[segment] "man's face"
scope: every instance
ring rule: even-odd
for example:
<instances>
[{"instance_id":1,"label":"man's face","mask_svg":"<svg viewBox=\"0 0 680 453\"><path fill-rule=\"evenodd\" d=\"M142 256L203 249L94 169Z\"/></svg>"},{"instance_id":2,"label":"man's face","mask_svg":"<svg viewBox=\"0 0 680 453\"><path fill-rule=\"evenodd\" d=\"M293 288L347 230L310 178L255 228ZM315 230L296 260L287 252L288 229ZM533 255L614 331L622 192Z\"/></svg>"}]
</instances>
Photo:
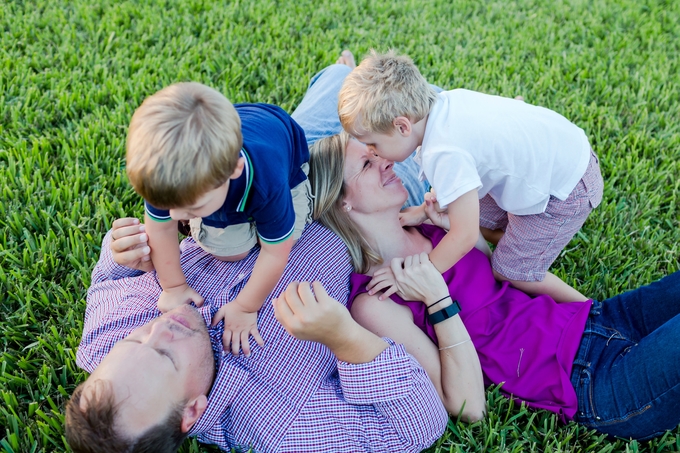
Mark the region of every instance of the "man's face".
<instances>
[{"instance_id":1,"label":"man's face","mask_svg":"<svg viewBox=\"0 0 680 453\"><path fill-rule=\"evenodd\" d=\"M199 406L205 407L205 398L212 384L215 366L210 340L203 318L193 306L183 305L138 328L116 344L88 379L83 393L86 398L95 387L94 382L100 379L110 381L116 403L120 405L117 420L120 429L129 436L136 437L166 418L170 411L178 404L189 404L201 398ZM85 397L81 402L81 409L86 402Z\"/></svg>"}]
</instances>

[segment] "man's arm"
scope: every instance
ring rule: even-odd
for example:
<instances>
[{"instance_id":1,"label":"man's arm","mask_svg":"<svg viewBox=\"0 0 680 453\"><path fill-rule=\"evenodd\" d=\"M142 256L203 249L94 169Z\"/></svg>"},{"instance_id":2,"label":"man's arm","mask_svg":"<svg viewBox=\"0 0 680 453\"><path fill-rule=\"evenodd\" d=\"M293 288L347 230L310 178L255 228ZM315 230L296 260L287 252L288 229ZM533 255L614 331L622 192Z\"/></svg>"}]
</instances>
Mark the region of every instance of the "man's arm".
<instances>
[{"instance_id":1,"label":"man's arm","mask_svg":"<svg viewBox=\"0 0 680 453\"><path fill-rule=\"evenodd\" d=\"M316 282L312 284L313 292L308 283L292 283L281 296L274 301L276 316L286 330L298 339L316 341L328 346L338 359L338 369L343 396L342 400L334 399L325 404L340 405L372 406L376 412L359 410L367 419L363 421L374 426L383 433L375 442L385 442L398 451L419 451L431 445L444 431L448 418L446 411L426 372L401 346L373 334L356 323L345 308L330 297L320 283ZM343 412L340 408L337 416Z\"/></svg>"}]
</instances>

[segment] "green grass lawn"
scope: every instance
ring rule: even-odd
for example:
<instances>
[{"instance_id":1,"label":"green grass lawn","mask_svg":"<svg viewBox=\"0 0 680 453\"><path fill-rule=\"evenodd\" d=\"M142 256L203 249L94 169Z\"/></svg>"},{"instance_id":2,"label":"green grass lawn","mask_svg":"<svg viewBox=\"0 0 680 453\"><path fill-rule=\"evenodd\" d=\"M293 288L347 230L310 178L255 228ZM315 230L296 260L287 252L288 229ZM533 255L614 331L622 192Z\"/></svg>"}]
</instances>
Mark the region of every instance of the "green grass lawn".
<instances>
[{"instance_id":1,"label":"green grass lawn","mask_svg":"<svg viewBox=\"0 0 680 453\"><path fill-rule=\"evenodd\" d=\"M556 110L584 129L600 157L605 183L604 200L555 265L555 272L589 296L602 299L678 270L680 170L680 4L677 0L449 1L322 0L205 2L200 0L143 2L115 1L3 1L0 7L0 449L6 452L65 451L62 408L71 390L87 376L74 365L81 332L86 290L104 233L117 216L142 213L142 204L129 185L123 170L125 134L131 115L142 99L172 82L196 80L219 89L234 102L258 101L279 104L291 113L303 97L309 78L347 47L360 57L373 47L383 51L391 47L411 56L429 81L446 88L462 87L507 96L523 95L526 101ZM470 426L452 420L446 433L431 451L591 451L595 452L680 451L680 429L648 443L610 441L575 424L563 425L554 416L514 406L495 391L489 391L490 412L487 420ZM214 451L188 441L183 452Z\"/></svg>"}]
</instances>

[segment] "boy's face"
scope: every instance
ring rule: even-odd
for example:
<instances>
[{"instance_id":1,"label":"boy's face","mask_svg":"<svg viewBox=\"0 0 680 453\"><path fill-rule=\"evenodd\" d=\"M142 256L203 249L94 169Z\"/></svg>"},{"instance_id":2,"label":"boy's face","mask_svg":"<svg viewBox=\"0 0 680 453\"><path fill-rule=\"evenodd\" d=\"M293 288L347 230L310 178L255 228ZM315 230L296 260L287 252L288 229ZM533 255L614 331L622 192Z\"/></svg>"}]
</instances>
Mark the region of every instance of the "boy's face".
<instances>
[{"instance_id":1,"label":"boy's face","mask_svg":"<svg viewBox=\"0 0 680 453\"><path fill-rule=\"evenodd\" d=\"M220 209L224 203L229 189L229 183L231 179L236 179L241 176L243 171L245 162L242 156L238 161L235 169L231 176L225 183L218 187L209 191L198 198L192 205L178 208L170 209L170 215L173 220L189 220L193 218L206 217L214 213Z\"/></svg>"},{"instance_id":2,"label":"boy's face","mask_svg":"<svg viewBox=\"0 0 680 453\"><path fill-rule=\"evenodd\" d=\"M197 199L195 203L189 206L180 208L170 209L170 215L173 220L188 220L199 217L206 217L212 214L221 208L225 201L229 187L229 179L224 184L206 193Z\"/></svg>"},{"instance_id":3,"label":"boy's face","mask_svg":"<svg viewBox=\"0 0 680 453\"><path fill-rule=\"evenodd\" d=\"M353 135L355 138L366 145L368 149L378 156L391 161L401 162L408 158L419 145L412 131L410 120L400 117L395 120L395 128L391 134L365 131L361 126L356 126ZM410 124L405 126L405 121L397 121L401 118Z\"/></svg>"}]
</instances>

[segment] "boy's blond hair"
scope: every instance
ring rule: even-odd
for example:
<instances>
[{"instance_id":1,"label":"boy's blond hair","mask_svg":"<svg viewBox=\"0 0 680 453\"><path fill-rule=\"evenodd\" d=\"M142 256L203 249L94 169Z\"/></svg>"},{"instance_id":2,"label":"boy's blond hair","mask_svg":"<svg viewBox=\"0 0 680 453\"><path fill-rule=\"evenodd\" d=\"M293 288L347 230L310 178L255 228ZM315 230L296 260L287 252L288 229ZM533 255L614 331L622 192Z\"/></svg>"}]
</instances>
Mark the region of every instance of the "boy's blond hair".
<instances>
[{"instance_id":1,"label":"boy's blond hair","mask_svg":"<svg viewBox=\"0 0 680 453\"><path fill-rule=\"evenodd\" d=\"M190 82L171 85L148 97L135 112L130 123L127 140L127 173L130 181L137 193L155 207L167 209L189 206L205 193L225 183L235 170L242 145L241 121L233 105L220 92L199 83Z\"/></svg>"},{"instance_id":2,"label":"boy's blond hair","mask_svg":"<svg viewBox=\"0 0 680 453\"><path fill-rule=\"evenodd\" d=\"M394 119L399 116L408 117L414 124L427 116L436 101L437 93L426 81L408 56L400 56L391 50L385 54L379 54L373 49L368 56L347 76L340 91L338 108L340 120L345 130L351 134L357 134L357 125L368 132L391 133Z\"/></svg>"}]
</instances>

